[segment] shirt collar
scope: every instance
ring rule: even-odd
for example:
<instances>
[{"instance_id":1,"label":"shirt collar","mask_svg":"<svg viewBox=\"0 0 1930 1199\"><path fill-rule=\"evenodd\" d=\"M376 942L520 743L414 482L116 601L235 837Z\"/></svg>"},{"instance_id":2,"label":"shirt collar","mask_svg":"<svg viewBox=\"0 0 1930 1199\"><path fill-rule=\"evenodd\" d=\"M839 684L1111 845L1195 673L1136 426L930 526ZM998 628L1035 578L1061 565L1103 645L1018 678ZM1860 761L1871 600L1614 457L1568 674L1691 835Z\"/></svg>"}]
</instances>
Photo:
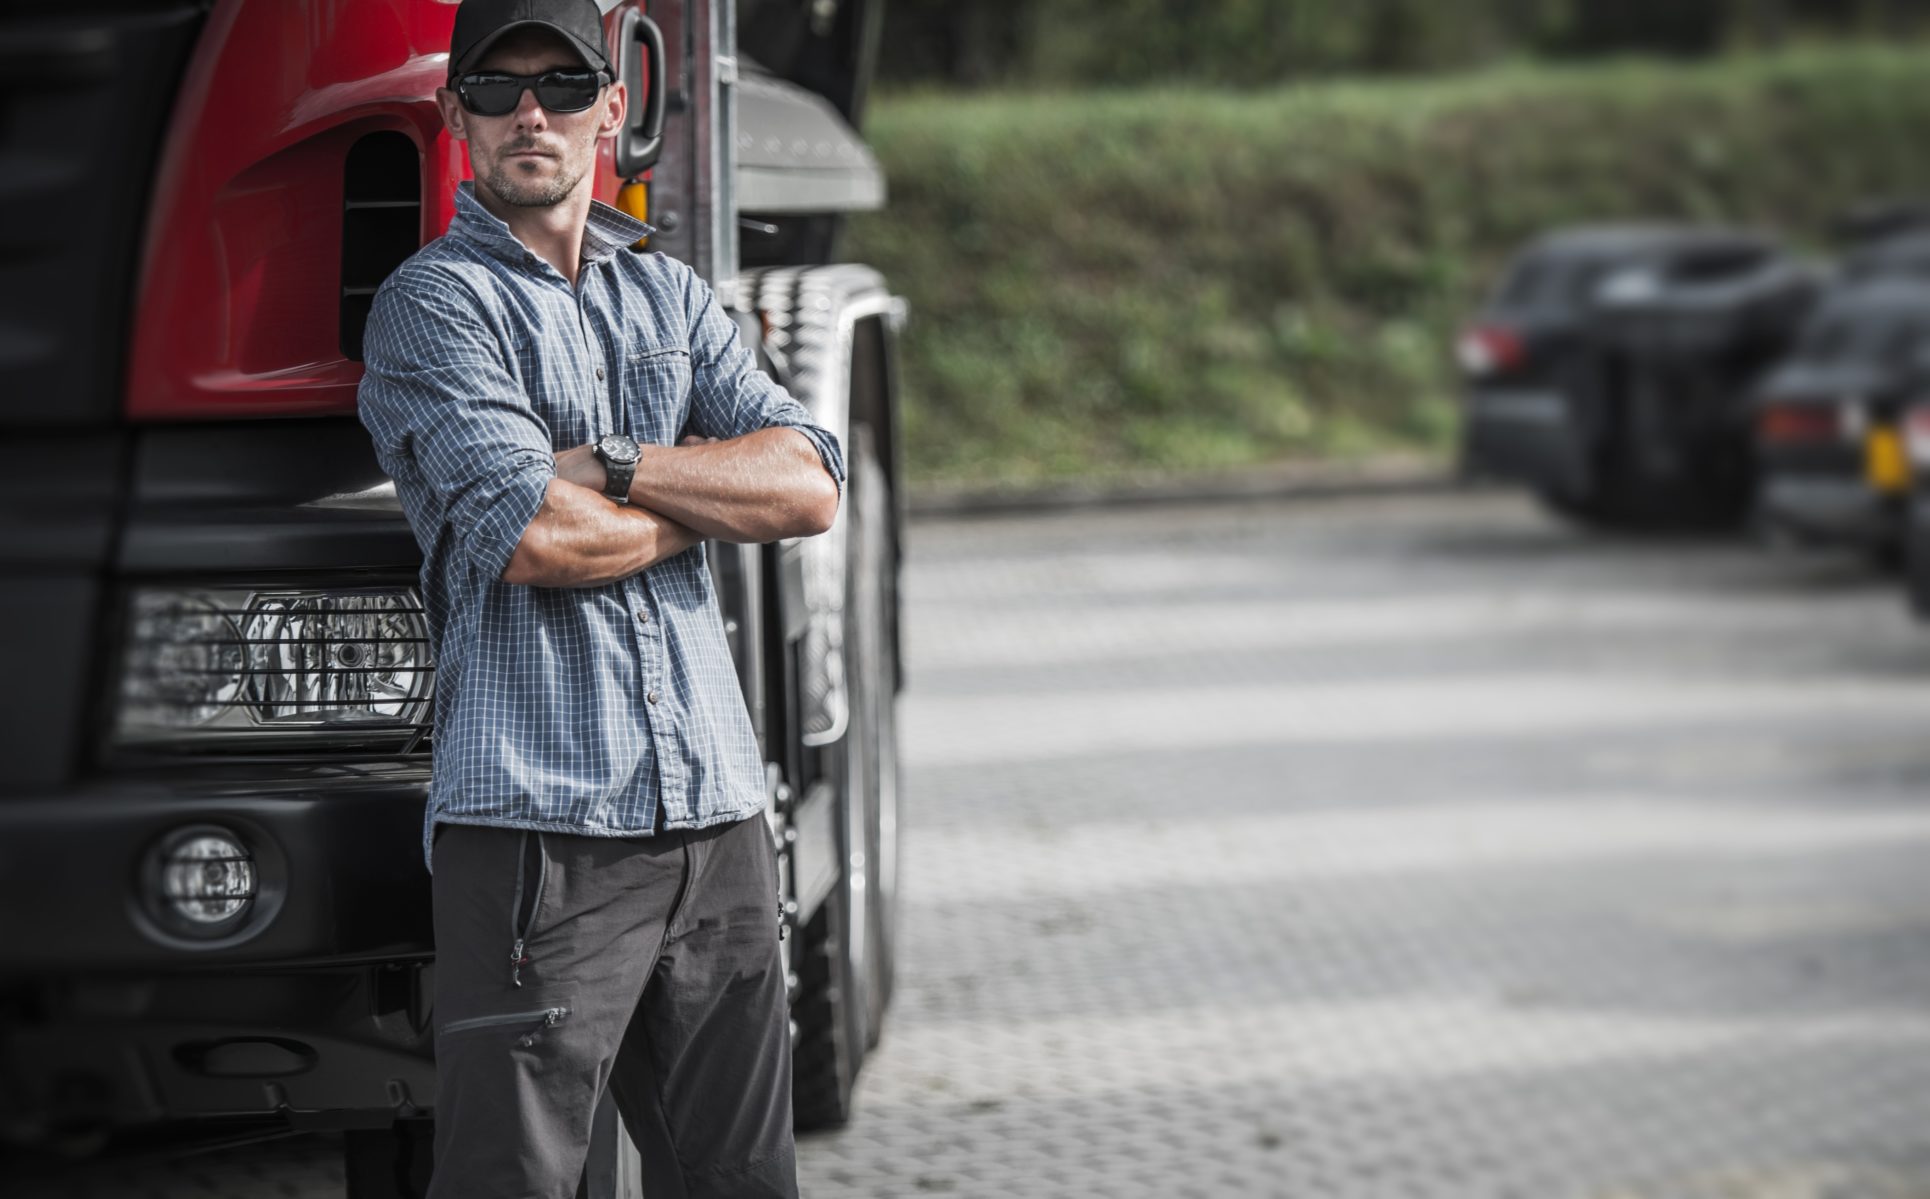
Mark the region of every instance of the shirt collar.
<instances>
[{"instance_id":1,"label":"shirt collar","mask_svg":"<svg viewBox=\"0 0 1930 1199\"><path fill-rule=\"evenodd\" d=\"M456 213L449 230L474 241L509 261L522 262L534 254L512 232L505 222L481 204L474 194L474 180L457 183L455 199ZM581 258L587 263L603 263L624 248L654 233L654 227L636 219L603 202L592 199L585 226Z\"/></svg>"}]
</instances>

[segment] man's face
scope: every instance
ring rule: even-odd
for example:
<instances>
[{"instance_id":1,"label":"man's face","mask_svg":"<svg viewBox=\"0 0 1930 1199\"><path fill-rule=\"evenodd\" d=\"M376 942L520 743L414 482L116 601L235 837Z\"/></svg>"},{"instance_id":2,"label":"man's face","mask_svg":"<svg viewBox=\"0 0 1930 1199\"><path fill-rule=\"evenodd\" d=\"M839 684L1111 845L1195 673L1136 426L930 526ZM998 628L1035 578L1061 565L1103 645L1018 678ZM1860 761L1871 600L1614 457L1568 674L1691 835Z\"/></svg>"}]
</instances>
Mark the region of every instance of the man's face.
<instances>
[{"instance_id":1,"label":"man's face","mask_svg":"<svg viewBox=\"0 0 1930 1199\"><path fill-rule=\"evenodd\" d=\"M468 141L471 164L478 183L508 205L526 208L549 208L569 198L594 168L598 139L614 136L622 124L625 98L621 83L604 86L596 103L578 113L552 113L540 106L533 89L523 91L515 111L500 117L480 116L463 109L453 89L437 89L438 104L452 136ZM473 69L532 76L553 68L580 69L585 66L580 56L558 37L540 30L517 31L501 39Z\"/></svg>"}]
</instances>

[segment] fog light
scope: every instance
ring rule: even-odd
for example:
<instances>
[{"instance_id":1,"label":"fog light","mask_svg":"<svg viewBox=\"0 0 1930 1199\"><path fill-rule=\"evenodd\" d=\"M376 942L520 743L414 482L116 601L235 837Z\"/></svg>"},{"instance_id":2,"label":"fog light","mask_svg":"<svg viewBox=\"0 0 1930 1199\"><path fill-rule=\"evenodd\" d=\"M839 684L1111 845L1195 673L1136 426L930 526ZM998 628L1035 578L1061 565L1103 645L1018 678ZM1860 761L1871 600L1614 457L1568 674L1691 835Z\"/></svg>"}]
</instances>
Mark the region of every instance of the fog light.
<instances>
[{"instance_id":1,"label":"fog light","mask_svg":"<svg viewBox=\"0 0 1930 1199\"><path fill-rule=\"evenodd\" d=\"M203 826L178 830L161 843L152 862L151 875L155 881L157 913L171 929L191 935L210 936L229 931L245 917L257 897L258 880L255 856L233 834L218 828Z\"/></svg>"}]
</instances>

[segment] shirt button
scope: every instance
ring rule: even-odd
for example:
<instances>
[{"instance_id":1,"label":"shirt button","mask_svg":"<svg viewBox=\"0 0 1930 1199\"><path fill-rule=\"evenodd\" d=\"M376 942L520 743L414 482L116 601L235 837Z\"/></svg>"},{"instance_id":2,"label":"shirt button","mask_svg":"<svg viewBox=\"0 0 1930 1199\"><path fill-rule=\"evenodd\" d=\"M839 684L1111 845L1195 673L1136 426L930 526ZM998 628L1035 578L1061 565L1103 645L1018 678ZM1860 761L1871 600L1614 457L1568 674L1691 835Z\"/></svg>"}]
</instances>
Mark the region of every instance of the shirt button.
<instances>
[{"instance_id":1,"label":"shirt button","mask_svg":"<svg viewBox=\"0 0 1930 1199\"><path fill-rule=\"evenodd\" d=\"M658 704L660 700L660 692L653 690L647 694L647 701L652 705Z\"/></svg>"},{"instance_id":2,"label":"shirt button","mask_svg":"<svg viewBox=\"0 0 1930 1199\"><path fill-rule=\"evenodd\" d=\"M605 371L603 367L600 366L595 369L595 377L599 380L603 380L605 377Z\"/></svg>"},{"instance_id":3,"label":"shirt button","mask_svg":"<svg viewBox=\"0 0 1930 1199\"><path fill-rule=\"evenodd\" d=\"M636 619L641 623L647 623L649 619L649 615L647 609L640 609L635 612Z\"/></svg>"}]
</instances>

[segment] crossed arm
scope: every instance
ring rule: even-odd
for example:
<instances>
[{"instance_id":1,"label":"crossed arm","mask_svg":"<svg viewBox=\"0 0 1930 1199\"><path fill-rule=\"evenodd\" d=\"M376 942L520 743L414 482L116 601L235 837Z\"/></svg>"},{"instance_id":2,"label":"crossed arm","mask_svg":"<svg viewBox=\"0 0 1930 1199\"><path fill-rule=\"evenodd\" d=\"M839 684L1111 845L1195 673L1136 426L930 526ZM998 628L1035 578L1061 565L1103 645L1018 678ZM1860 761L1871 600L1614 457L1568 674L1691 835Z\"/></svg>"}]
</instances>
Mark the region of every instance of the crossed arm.
<instances>
[{"instance_id":1,"label":"crossed arm","mask_svg":"<svg viewBox=\"0 0 1930 1199\"><path fill-rule=\"evenodd\" d=\"M836 437L816 426L806 409L761 373L708 287L687 273L683 298L691 379L681 445L645 445L625 507L601 494L606 474L588 445L559 451L502 356L500 333L483 321L484 304L443 270L405 265L377 294L369 325L359 408L385 470L420 501L411 522L426 555L450 543L488 575L515 585L587 588L629 577L708 538L755 543L824 532L835 519L844 467Z\"/></svg>"},{"instance_id":2,"label":"crossed arm","mask_svg":"<svg viewBox=\"0 0 1930 1199\"><path fill-rule=\"evenodd\" d=\"M606 473L587 445L556 453L556 476L501 576L505 582L548 587L595 586L631 575L678 553L705 538L748 543L819 534L829 528L838 509L838 488L810 441L794 429L773 426L723 441L694 435L678 447L644 446L626 508L601 495Z\"/></svg>"}]
</instances>

